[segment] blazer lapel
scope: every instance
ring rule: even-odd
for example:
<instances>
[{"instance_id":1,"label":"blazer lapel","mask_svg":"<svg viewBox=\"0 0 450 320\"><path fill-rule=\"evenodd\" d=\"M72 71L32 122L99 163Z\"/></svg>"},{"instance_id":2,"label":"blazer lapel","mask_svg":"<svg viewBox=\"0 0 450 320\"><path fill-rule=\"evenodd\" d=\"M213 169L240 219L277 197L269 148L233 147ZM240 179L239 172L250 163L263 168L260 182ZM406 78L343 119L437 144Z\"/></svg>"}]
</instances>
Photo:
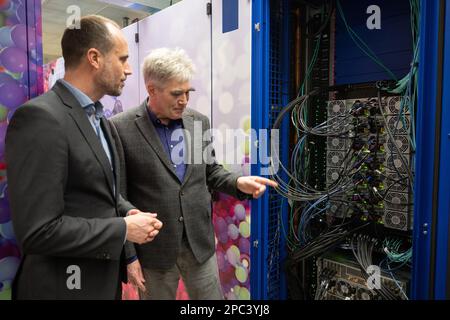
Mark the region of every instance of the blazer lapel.
<instances>
[{"instance_id":1,"label":"blazer lapel","mask_svg":"<svg viewBox=\"0 0 450 320\"><path fill-rule=\"evenodd\" d=\"M187 134L184 138L185 146L185 154L186 152L185 158L187 161L186 166L186 170L182 184L183 185L185 184L192 172L192 166L195 162L196 158L195 155L199 155L203 156L202 150L196 150L196 142L194 132L195 132L194 127L194 120L192 115L186 110L182 118L184 128ZM202 136L203 132L201 131L196 133ZM200 147L202 146L200 143ZM201 160L202 159L196 159Z\"/></svg>"},{"instance_id":2,"label":"blazer lapel","mask_svg":"<svg viewBox=\"0 0 450 320\"><path fill-rule=\"evenodd\" d=\"M101 166L112 194L114 194L113 183L113 172L108 158L99 139L91 125L85 112L76 99L66 88L63 83L57 82L52 89L59 95L65 105L71 108L70 109L69 113L75 122ZM107 126L103 126L104 129Z\"/></svg>"},{"instance_id":3,"label":"blazer lapel","mask_svg":"<svg viewBox=\"0 0 450 320\"><path fill-rule=\"evenodd\" d=\"M111 161L113 166L113 170L114 180L113 182L115 186L115 195L116 201L118 200L120 187L120 176L119 172L120 164L119 159L115 145L114 139L113 139L110 127L108 122L105 118L101 118L101 125L103 129L105 137L109 145L111 156Z\"/></svg>"},{"instance_id":4,"label":"blazer lapel","mask_svg":"<svg viewBox=\"0 0 450 320\"><path fill-rule=\"evenodd\" d=\"M147 104L145 100L144 102L140 107L137 113L137 118L135 122L139 130L145 139L155 152L161 161L172 174L178 179L170 160L161 143L160 138L153 124L150 120L147 113Z\"/></svg>"}]
</instances>

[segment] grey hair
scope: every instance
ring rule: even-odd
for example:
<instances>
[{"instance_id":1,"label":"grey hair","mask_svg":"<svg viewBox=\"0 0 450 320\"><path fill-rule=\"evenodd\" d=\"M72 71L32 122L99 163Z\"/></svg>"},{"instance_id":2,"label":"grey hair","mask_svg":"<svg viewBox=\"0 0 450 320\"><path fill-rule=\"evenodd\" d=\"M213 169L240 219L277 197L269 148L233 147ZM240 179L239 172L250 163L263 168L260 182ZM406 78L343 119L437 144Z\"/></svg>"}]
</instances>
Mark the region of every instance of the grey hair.
<instances>
[{"instance_id":1,"label":"grey hair","mask_svg":"<svg viewBox=\"0 0 450 320\"><path fill-rule=\"evenodd\" d=\"M150 81L151 81L160 86L164 85L167 81L174 80L181 82L190 81L195 71L194 65L192 61L188 56L185 51L179 48L172 49L166 48L157 48L159 49L152 50L144 59L142 66L142 71L146 85Z\"/></svg>"}]
</instances>

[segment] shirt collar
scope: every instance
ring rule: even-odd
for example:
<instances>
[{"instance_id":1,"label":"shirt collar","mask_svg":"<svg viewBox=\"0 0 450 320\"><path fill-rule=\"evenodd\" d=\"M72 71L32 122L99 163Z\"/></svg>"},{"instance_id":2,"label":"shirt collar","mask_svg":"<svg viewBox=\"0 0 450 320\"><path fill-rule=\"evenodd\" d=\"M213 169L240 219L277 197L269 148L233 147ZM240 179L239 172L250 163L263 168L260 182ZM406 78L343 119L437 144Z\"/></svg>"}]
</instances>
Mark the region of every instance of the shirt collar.
<instances>
[{"instance_id":1,"label":"shirt collar","mask_svg":"<svg viewBox=\"0 0 450 320\"><path fill-rule=\"evenodd\" d=\"M182 119L174 120L170 120L168 125L167 126L160 121L157 117L150 109L147 103L146 110L147 108L147 112L152 123L156 126L162 126L169 127L169 128L182 126Z\"/></svg>"},{"instance_id":2,"label":"shirt collar","mask_svg":"<svg viewBox=\"0 0 450 320\"><path fill-rule=\"evenodd\" d=\"M63 83L69 91L73 94L76 99L80 104L83 108L85 108L89 106L94 104L94 102L84 93L80 90L69 83L63 79L61 79L61 83Z\"/></svg>"}]
</instances>

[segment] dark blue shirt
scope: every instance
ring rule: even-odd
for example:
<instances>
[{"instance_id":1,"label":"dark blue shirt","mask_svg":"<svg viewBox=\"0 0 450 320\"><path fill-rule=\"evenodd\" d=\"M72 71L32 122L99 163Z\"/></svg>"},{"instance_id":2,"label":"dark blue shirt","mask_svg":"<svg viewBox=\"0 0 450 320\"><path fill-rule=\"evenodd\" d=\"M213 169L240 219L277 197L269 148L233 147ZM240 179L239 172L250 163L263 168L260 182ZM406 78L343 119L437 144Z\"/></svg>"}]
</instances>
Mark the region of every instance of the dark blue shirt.
<instances>
[{"instance_id":1,"label":"dark blue shirt","mask_svg":"<svg viewBox=\"0 0 450 320\"><path fill-rule=\"evenodd\" d=\"M170 120L168 125L163 124L149 108L147 108L148 113L150 120L153 124L159 136L161 142L171 162L175 172L181 183L183 181L186 169L186 165L184 160L185 152L184 134L182 134L183 124L181 119L177 120ZM176 130L181 130L176 132Z\"/></svg>"}]
</instances>

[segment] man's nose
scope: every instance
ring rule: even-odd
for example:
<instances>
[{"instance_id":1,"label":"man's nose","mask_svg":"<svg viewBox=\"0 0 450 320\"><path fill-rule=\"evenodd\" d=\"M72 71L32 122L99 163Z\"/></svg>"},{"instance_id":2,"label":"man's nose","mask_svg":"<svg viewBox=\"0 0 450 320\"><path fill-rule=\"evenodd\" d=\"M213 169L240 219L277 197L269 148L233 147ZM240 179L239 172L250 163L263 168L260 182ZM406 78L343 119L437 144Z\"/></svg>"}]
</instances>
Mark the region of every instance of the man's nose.
<instances>
[{"instance_id":1,"label":"man's nose","mask_svg":"<svg viewBox=\"0 0 450 320\"><path fill-rule=\"evenodd\" d=\"M130 65L127 61L124 71L124 73L127 77L128 76L132 74L132 70Z\"/></svg>"},{"instance_id":2,"label":"man's nose","mask_svg":"<svg viewBox=\"0 0 450 320\"><path fill-rule=\"evenodd\" d=\"M183 94L182 95L178 101L179 104L187 104L189 99L188 94L185 93Z\"/></svg>"}]
</instances>

